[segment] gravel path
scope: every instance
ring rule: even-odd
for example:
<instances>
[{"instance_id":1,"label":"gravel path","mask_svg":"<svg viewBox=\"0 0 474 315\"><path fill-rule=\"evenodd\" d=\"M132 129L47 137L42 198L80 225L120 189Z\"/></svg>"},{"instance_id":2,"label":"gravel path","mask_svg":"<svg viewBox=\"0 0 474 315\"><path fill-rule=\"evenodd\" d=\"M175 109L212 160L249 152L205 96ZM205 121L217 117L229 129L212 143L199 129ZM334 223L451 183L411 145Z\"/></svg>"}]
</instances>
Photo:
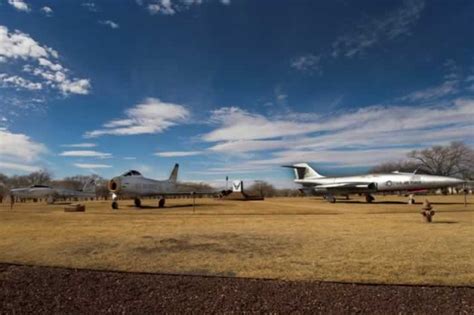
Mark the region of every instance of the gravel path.
<instances>
[{"instance_id":1,"label":"gravel path","mask_svg":"<svg viewBox=\"0 0 474 315\"><path fill-rule=\"evenodd\" d=\"M403 314L407 313L440 314L474 314L474 288L462 287L438 287L348 284L321 282L306 282L229 278L109 272L0 264L0 314L50 313L115 313L139 314L162 313L241 313L245 312L300 313L354 313Z\"/></svg>"}]
</instances>

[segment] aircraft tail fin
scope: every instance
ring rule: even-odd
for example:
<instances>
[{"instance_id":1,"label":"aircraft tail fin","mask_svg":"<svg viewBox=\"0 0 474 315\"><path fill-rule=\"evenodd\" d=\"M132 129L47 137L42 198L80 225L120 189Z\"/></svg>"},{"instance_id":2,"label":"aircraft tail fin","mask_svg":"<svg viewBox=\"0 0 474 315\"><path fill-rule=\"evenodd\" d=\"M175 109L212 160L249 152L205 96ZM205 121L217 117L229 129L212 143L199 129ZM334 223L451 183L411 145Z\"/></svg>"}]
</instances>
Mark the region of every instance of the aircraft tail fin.
<instances>
[{"instance_id":1,"label":"aircraft tail fin","mask_svg":"<svg viewBox=\"0 0 474 315\"><path fill-rule=\"evenodd\" d=\"M296 163L298 164L290 165L284 165L283 167L293 168L294 170L295 175L295 179L299 180L306 179L311 177L316 178L320 178L324 177L314 170L309 164L305 163Z\"/></svg>"},{"instance_id":2,"label":"aircraft tail fin","mask_svg":"<svg viewBox=\"0 0 474 315\"><path fill-rule=\"evenodd\" d=\"M88 193L95 193L96 189L96 183L94 178L90 178L83 187L82 191Z\"/></svg>"},{"instance_id":3,"label":"aircraft tail fin","mask_svg":"<svg viewBox=\"0 0 474 315\"><path fill-rule=\"evenodd\" d=\"M169 177L169 181L174 182L178 181L177 180L179 168L179 164L176 163Z\"/></svg>"}]
</instances>

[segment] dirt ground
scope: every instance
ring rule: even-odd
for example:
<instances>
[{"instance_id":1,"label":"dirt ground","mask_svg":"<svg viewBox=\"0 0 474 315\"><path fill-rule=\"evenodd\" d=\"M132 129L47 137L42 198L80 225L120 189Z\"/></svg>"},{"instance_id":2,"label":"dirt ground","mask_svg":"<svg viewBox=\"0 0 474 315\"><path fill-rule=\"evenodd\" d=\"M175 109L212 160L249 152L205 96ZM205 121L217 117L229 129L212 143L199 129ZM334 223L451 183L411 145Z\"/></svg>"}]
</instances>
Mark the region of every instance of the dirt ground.
<instances>
[{"instance_id":1,"label":"dirt ground","mask_svg":"<svg viewBox=\"0 0 474 315\"><path fill-rule=\"evenodd\" d=\"M49 314L53 313L86 314L111 313L115 314L208 313L271 313L275 314L302 313L346 314L363 313L390 314L474 314L474 289L465 287L441 287L378 285L358 285L323 282L266 280L193 276L181 276L93 271L42 267L18 266L0 264L0 314Z\"/></svg>"},{"instance_id":2,"label":"dirt ground","mask_svg":"<svg viewBox=\"0 0 474 315\"><path fill-rule=\"evenodd\" d=\"M394 196L377 196L374 204L368 204L358 197L348 201L340 200L335 204L329 204L317 198L270 198L264 201L247 202L197 199L194 211L191 199L168 200L166 209L157 209L157 200L143 200L143 209L132 208L132 201L121 201L119 211L112 211L109 202L102 201L86 202L86 213L64 213L64 204L48 205L41 203L18 204L11 210L8 204L0 204L0 262L47 266L109 270L266 278L290 280L332 281L368 283L472 286L474 282L474 260L473 197L469 196L467 208L463 203L463 196L430 196L417 198L418 204L406 205L406 198ZM433 224L424 223L420 211L423 198L428 198L433 204L436 213Z\"/></svg>"}]
</instances>

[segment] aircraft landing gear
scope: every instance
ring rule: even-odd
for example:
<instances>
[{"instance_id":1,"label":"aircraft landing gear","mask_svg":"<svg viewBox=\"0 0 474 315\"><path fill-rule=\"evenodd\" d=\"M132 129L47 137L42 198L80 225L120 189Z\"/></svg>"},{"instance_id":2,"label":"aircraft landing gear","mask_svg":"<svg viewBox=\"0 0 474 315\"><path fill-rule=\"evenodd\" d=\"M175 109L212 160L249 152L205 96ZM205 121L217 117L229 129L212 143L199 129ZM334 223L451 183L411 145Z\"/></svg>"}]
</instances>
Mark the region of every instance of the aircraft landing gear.
<instances>
[{"instance_id":1,"label":"aircraft landing gear","mask_svg":"<svg viewBox=\"0 0 474 315\"><path fill-rule=\"evenodd\" d=\"M408 204L415 204L415 202L414 195L412 194L409 195Z\"/></svg>"},{"instance_id":2,"label":"aircraft landing gear","mask_svg":"<svg viewBox=\"0 0 474 315\"><path fill-rule=\"evenodd\" d=\"M112 207L112 209L117 210L118 208L118 203L115 201L113 201L111 205Z\"/></svg>"},{"instance_id":3,"label":"aircraft landing gear","mask_svg":"<svg viewBox=\"0 0 474 315\"><path fill-rule=\"evenodd\" d=\"M334 203L336 202L336 198L334 196L330 195L326 195L324 198L330 203Z\"/></svg>"},{"instance_id":4,"label":"aircraft landing gear","mask_svg":"<svg viewBox=\"0 0 474 315\"><path fill-rule=\"evenodd\" d=\"M158 203L158 207L160 208L164 208L165 204L165 200L164 198L160 198Z\"/></svg>"},{"instance_id":5,"label":"aircraft landing gear","mask_svg":"<svg viewBox=\"0 0 474 315\"><path fill-rule=\"evenodd\" d=\"M141 200L139 198L135 198L134 201L135 207L140 208L141 206Z\"/></svg>"},{"instance_id":6,"label":"aircraft landing gear","mask_svg":"<svg viewBox=\"0 0 474 315\"><path fill-rule=\"evenodd\" d=\"M55 200L53 196L49 196L46 200L47 204L52 204L56 201Z\"/></svg>"},{"instance_id":7,"label":"aircraft landing gear","mask_svg":"<svg viewBox=\"0 0 474 315\"><path fill-rule=\"evenodd\" d=\"M376 199L370 194L366 194L366 201L367 203L371 203Z\"/></svg>"}]
</instances>

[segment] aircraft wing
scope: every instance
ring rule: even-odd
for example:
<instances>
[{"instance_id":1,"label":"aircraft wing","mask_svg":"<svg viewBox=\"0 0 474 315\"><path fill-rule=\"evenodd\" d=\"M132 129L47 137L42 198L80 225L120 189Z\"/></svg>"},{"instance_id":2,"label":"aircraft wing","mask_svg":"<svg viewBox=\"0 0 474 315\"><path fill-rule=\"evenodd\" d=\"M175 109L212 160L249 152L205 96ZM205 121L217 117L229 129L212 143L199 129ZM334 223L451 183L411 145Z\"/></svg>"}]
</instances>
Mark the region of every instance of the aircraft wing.
<instances>
[{"instance_id":1,"label":"aircraft wing","mask_svg":"<svg viewBox=\"0 0 474 315\"><path fill-rule=\"evenodd\" d=\"M360 183L354 182L348 182L346 183L341 183L325 184L314 186L314 190L317 191L339 191L337 190L346 191L354 191L358 192L359 191L373 190L377 189L375 183L359 182Z\"/></svg>"},{"instance_id":2,"label":"aircraft wing","mask_svg":"<svg viewBox=\"0 0 474 315\"><path fill-rule=\"evenodd\" d=\"M350 187L357 188L367 188L374 183L356 183L350 182L348 183L344 183L326 184L318 185L315 187L322 188L352 188Z\"/></svg>"}]
</instances>

